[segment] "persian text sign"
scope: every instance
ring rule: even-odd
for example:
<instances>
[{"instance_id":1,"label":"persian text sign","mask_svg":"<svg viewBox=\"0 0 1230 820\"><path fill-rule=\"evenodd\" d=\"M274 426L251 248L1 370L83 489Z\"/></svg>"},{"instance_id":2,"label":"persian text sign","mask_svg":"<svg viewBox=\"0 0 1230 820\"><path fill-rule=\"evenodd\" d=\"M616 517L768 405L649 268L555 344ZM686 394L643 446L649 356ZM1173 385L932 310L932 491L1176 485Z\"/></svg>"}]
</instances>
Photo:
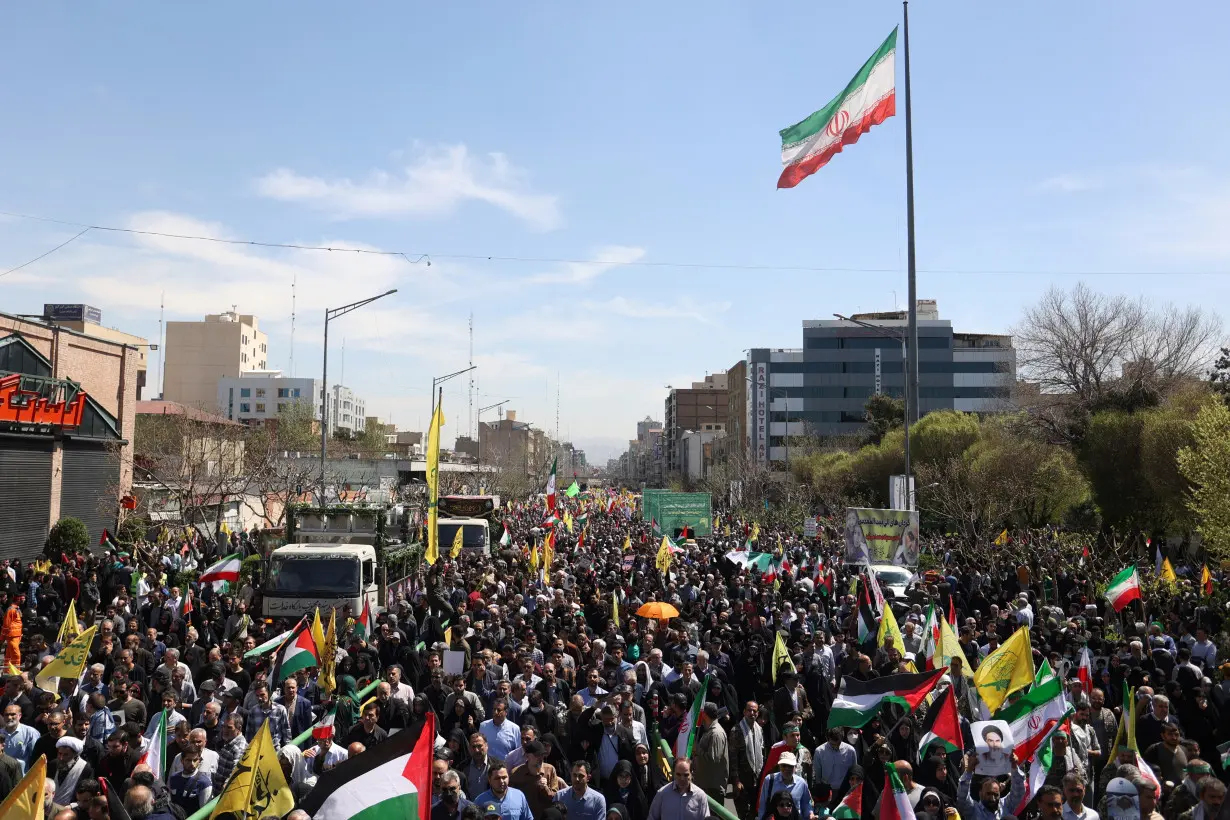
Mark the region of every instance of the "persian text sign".
<instances>
[{"instance_id":1,"label":"persian text sign","mask_svg":"<svg viewBox=\"0 0 1230 820\"><path fill-rule=\"evenodd\" d=\"M893 564L912 567L917 566L919 554L918 511L859 508L847 508L845 538L847 563L876 564Z\"/></svg>"}]
</instances>

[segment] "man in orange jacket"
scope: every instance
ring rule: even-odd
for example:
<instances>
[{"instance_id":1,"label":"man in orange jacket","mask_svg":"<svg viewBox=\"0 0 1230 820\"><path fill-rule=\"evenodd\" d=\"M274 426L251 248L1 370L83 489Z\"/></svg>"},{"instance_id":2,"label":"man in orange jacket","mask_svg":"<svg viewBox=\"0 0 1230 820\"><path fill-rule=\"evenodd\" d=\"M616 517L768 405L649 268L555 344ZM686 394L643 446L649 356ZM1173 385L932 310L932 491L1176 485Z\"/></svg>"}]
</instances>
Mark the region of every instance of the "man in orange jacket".
<instances>
[{"instance_id":1,"label":"man in orange jacket","mask_svg":"<svg viewBox=\"0 0 1230 820\"><path fill-rule=\"evenodd\" d=\"M3 625L0 629L0 638L4 645L4 658L5 664L20 668L21 660L20 644L23 626L22 622L21 607L25 599L24 594L17 594L4 614Z\"/></svg>"}]
</instances>

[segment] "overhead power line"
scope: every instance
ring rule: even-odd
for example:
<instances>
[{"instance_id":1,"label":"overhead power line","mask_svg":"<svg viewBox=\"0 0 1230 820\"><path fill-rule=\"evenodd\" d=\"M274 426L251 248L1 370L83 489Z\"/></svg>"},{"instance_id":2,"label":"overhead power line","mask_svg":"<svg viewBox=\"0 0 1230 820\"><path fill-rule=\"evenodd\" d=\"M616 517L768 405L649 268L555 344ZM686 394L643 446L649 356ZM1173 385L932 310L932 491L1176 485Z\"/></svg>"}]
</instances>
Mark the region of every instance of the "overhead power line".
<instances>
[{"instance_id":1,"label":"overhead power line","mask_svg":"<svg viewBox=\"0 0 1230 820\"><path fill-rule=\"evenodd\" d=\"M80 233L32 260L3 273L0 277L25 267L51 254L88 232L95 231L275 249L358 254L400 258L411 264L425 263L430 267L432 259L537 264L564 264L663 269L720 270L753 272L812 273L900 273L903 269L842 266L823 266L634 260L611 260L599 258L580 258L483 254L461 254L409 252L216 237L101 225L92 225L54 218L0 211L0 216L50 223L83 229ZM1058 270L919 268L920 273L951 275L1042 276L1223 276L1229 272L1222 270L1194 271L1134 270Z\"/></svg>"}]
</instances>

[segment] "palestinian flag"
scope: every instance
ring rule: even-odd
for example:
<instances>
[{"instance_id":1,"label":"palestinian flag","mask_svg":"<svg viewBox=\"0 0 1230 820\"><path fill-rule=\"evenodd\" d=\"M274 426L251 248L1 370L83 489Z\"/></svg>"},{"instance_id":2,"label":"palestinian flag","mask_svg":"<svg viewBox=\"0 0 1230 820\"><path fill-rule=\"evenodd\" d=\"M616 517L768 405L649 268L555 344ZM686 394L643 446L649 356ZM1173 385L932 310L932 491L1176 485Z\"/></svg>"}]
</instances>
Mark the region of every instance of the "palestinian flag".
<instances>
[{"instance_id":1,"label":"palestinian flag","mask_svg":"<svg viewBox=\"0 0 1230 820\"><path fill-rule=\"evenodd\" d=\"M842 820L859 820L862 814L862 803L863 785L860 781L845 797L832 813L832 817Z\"/></svg>"},{"instance_id":2,"label":"palestinian flag","mask_svg":"<svg viewBox=\"0 0 1230 820\"><path fill-rule=\"evenodd\" d=\"M1073 711L1064 697L1062 685L1057 675L1052 675L1045 680L1035 684L1019 699L995 712L994 718L1008 722L1015 742L1014 753L1019 761L1031 760L1057 726L1063 722Z\"/></svg>"},{"instance_id":3,"label":"palestinian flag","mask_svg":"<svg viewBox=\"0 0 1230 820\"><path fill-rule=\"evenodd\" d=\"M365 752L349 759L320 775L315 786L298 806L315 820L405 820L412 818L428 820L431 809L431 767L435 734L435 716L429 709L421 730L403 730Z\"/></svg>"},{"instance_id":4,"label":"palestinian flag","mask_svg":"<svg viewBox=\"0 0 1230 820\"><path fill-rule=\"evenodd\" d=\"M652 530L655 535L659 533L660 529L655 517L651 517L651 526Z\"/></svg>"},{"instance_id":5,"label":"palestinian flag","mask_svg":"<svg viewBox=\"0 0 1230 820\"><path fill-rule=\"evenodd\" d=\"M353 632L354 636L362 638L366 641L369 640L372 633L373 616L371 611L370 600L365 598L363 608L358 619L356 620Z\"/></svg>"},{"instance_id":6,"label":"palestinian flag","mask_svg":"<svg viewBox=\"0 0 1230 820\"><path fill-rule=\"evenodd\" d=\"M306 615L294 629L285 643L279 648L274 657L274 667L270 678L272 686L276 686L299 670L319 665L319 660L307 617Z\"/></svg>"},{"instance_id":7,"label":"palestinian flag","mask_svg":"<svg viewBox=\"0 0 1230 820\"><path fill-rule=\"evenodd\" d=\"M499 544L503 547L507 547L511 545L512 541L510 533L506 522L504 524L504 529Z\"/></svg>"},{"instance_id":8,"label":"palestinian flag","mask_svg":"<svg viewBox=\"0 0 1230 820\"><path fill-rule=\"evenodd\" d=\"M121 546L114 538L107 529L104 529L99 540L99 546L112 551L121 551Z\"/></svg>"},{"instance_id":9,"label":"palestinian flag","mask_svg":"<svg viewBox=\"0 0 1230 820\"><path fill-rule=\"evenodd\" d=\"M675 754L676 758L691 758L697 729L705 700L710 676L706 675L699 690L694 698L691 709L685 715L677 736Z\"/></svg>"},{"instance_id":10,"label":"palestinian flag","mask_svg":"<svg viewBox=\"0 0 1230 820\"><path fill-rule=\"evenodd\" d=\"M815 568L814 583L814 589L820 594L825 597L831 597L833 590L833 578L831 573L826 569L822 560L819 560Z\"/></svg>"},{"instance_id":11,"label":"palestinian flag","mask_svg":"<svg viewBox=\"0 0 1230 820\"><path fill-rule=\"evenodd\" d=\"M138 765L143 764L148 765L156 778L165 782L169 773L171 758L168 754L168 743L167 710L162 710L156 720L154 732L150 738L149 745L138 761Z\"/></svg>"},{"instance_id":12,"label":"palestinian flag","mask_svg":"<svg viewBox=\"0 0 1230 820\"><path fill-rule=\"evenodd\" d=\"M241 556L237 553L225 557L205 570L198 578L198 583L212 583L227 582L233 584L237 583L240 574Z\"/></svg>"},{"instance_id":13,"label":"palestinian flag","mask_svg":"<svg viewBox=\"0 0 1230 820\"><path fill-rule=\"evenodd\" d=\"M801 122L781 130L783 171L777 183L778 188L791 188L826 164L848 144L853 144L866 132L895 114L895 51L897 31L895 29L842 91L824 107Z\"/></svg>"},{"instance_id":14,"label":"palestinian flag","mask_svg":"<svg viewBox=\"0 0 1230 820\"><path fill-rule=\"evenodd\" d=\"M940 743L947 752L961 751L964 745L953 688L949 686L935 697L925 717L922 728L923 733L919 745L919 759L925 759L927 747L932 743Z\"/></svg>"},{"instance_id":15,"label":"palestinian flag","mask_svg":"<svg viewBox=\"0 0 1230 820\"><path fill-rule=\"evenodd\" d=\"M909 794L906 790L898 774L894 763L885 763L885 785L880 802L881 806L879 820L916 820ZM891 795L892 799L884 799Z\"/></svg>"},{"instance_id":16,"label":"palestinian flag","mask_svg":"<svg viewBox=\"0 0 1230 820\"><path fill-rule=\"evenodd\" d=\"M843 690L837 695L832 707L826 728L841 727L861 728L877 716L882 706L887 703L893 703L903 706L907 712L916 710L947 670L941 669L926 673L905 673L884 676L867 681L860 681L849 676L843 677Z\"/></svg>"},{"instance_id":17,"label":"palestinian flag","mask_svg":"<svg viewBox=\"0 0 1230 820\"><path fill-rule=\"evenodd\" d=\"M1135 565L1126 568L1111 580L1105 592L1106 597L1116 612L1121 612L1132 600L1141 600L1140 581Z\"/></svg>"},{"instance_id":18,"label":"palestinian flag","mask_svg":"<svg viewBox=\"0 0 1230 820\"><path fill-rule=\"evenodd\" d=\"M878 619L872 607L868 586L865 582L860 587L857 622L858 626L858 642L862 644L873 641L878 632Z\"/></svg>"},{"instance_id":19,"label":"palestinian flag","mask_svg":"<svg viewBox=\"0 0 1230 820\"><path fill-rule=\"evenodd\" d=\"M554 513L556 506L556 482L557 460L553 460L552 467L548 479L545 492L548 512Z\"/></svg>"}]
</instances>

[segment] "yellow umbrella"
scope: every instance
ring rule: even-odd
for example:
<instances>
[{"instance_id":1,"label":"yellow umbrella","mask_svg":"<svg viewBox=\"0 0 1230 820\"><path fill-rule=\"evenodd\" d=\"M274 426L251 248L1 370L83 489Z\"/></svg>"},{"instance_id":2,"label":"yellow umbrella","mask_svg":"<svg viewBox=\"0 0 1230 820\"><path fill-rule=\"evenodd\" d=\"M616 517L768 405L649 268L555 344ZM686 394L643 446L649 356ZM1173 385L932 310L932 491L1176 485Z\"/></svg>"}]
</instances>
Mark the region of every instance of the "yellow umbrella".
<instances>
[{"instance_id":1,"label":"yellow umbrella","mask_svg":"<svg viewBox=\"0 0 1230 820\"><path fill-rule=\"evenodd\" d=\"M659 620L670 620L668 619L679 617L679 612L673 605L662 602L649 602L642 605L637 611L638 616Z\"/></svg>"}]
</instances>

